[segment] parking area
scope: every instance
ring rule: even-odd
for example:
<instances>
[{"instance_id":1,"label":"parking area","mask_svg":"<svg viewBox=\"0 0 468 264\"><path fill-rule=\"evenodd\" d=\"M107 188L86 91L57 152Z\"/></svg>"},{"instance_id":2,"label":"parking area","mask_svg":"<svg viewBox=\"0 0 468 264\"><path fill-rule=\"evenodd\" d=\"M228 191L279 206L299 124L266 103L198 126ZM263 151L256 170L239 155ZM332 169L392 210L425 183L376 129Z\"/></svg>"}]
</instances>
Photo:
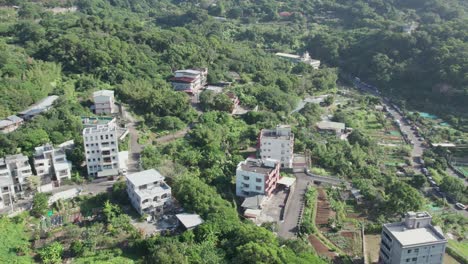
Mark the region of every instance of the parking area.
<instances>
[{"instance_id":1,"label":"parking area","mask_svg":"<svg viewBox=\"0 0 468 264\"><path fill-rule=\"evenodd\" d=\"M259 217L255 220L256 224L259 224L267 222L275 222L279 224L281 220L281 215L284 208L288 192L284 187L280 186L277 191L272 194L265 203L261 213Z\"/></svg>"}]
</instances>

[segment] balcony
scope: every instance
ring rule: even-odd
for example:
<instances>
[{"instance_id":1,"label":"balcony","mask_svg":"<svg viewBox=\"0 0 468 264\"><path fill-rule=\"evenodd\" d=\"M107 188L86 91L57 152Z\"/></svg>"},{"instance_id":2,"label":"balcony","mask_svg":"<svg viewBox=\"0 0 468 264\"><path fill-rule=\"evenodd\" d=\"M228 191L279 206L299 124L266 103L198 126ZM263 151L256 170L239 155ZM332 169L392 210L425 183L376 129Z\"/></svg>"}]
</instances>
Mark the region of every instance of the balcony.
<instances>
[{"instance_id":1,"label":"balcony","mask_svg":"<svg viewBox=\"0 0 468 264\"><path fill-rule=\"evenodd\" d=\"M58 172L59 177L68 176L68 171L67 170L63 170Z\"/></svg>"}]
</instances>

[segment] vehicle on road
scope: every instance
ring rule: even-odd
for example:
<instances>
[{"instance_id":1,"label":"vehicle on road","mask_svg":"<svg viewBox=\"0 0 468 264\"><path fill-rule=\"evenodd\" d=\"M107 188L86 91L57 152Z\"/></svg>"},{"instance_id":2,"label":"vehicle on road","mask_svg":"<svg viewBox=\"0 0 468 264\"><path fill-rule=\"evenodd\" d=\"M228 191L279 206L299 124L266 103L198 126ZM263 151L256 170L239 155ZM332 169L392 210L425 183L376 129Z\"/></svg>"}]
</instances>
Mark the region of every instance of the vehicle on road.
<instances>
[{"instance_id":1,"label":"vehicle on road","mask_svg":"<svg viewBox=\"0 0 468 264\"><path fill-rule=\"evenodd\" d=\"M456 202L455 207L462 210L466 210L466 206L461 203L457 203Z\"/></svg>"},{"instance_id":2,"label":"vehicle on road","mask_svg":"<svg viewBox=\"0 0 468 264\"><path fill-rule=\"evenodd\" d=\"M421 171L425 176L429 176L430 174L427 168L423 167L421 170Z\"/></svg>"}]
</instances>

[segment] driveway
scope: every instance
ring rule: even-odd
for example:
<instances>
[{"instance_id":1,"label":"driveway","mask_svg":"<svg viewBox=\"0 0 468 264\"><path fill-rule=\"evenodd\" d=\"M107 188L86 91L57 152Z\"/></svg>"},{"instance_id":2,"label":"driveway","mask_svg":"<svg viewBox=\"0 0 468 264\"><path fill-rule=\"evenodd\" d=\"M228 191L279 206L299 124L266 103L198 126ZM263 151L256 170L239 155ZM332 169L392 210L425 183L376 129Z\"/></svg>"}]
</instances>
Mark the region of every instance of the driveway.
<instances>
[{"instance_id":1,"label":"driveway","mask_svg":"<svg viewBox=\"0 0 468 264\"><path fill-rule=\"evenodd\" d=\"M296 173L296 185L293 193L291 193L289 199L292 199L285 213L284 222L280 223L278 235L283 238L287 239L296 237L298 221L301 207L304 200L304 196L307 188L308 183L313 183L313 179L308 176L304 173Z\"/></svg>"},{"instance_id":2,"label":"driveway","mask_svg":"<svg viewBox=\"0 0 468 264\"><path fill-rule=\"evenodd\" d=\"M141 170L140 161L140 155L143 148L138 142L138 132L136 128L138 125L138 121L127 111L125 106L122 106L122 111L121 115L122 119L128 121L127 127L129 131L129 155L127 163L128 173L132 173L137 172Z\"/></svg>"}]
</instances>

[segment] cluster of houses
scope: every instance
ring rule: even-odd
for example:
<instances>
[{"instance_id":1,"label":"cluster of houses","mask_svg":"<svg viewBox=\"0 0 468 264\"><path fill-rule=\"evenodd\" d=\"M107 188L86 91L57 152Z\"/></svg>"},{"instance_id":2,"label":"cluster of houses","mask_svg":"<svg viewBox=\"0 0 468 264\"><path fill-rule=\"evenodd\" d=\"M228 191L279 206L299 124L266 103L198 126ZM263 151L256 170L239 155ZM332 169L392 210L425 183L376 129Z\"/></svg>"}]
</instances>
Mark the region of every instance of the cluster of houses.
<instances>
[{"instance_id":1,"label":"cluster of houses","mask_svg":"<svg viewBox=\"0 0 468 264\"><path fill-rule=\"evenodd\" d=\"M257 147L258 149L258 158L248 158L237 165L236 174L236 195L245 198L242 206L245 208L244 216L254 218L260 214L261 210L261 204L277 190L278 185L283 185L289 188L294 182L294 178L289 178L281 177L280 172L281 169L292 169L293 165L294 151L294 136L289 125L279 125L274 129L262 129L258 137Z\"/></svg>"},{"instance_id":2,"label":"cluster of houses","mask_svg":"<svg viewBox=\"0 0 468 264\"><path fill-rule=\"evenodd\" d=\"M55 95L53 95L45 98L21 112L16 115L12 115L0 121L0 133L6 134L14 131L20 127L24 122L33 118L47 111L52 108L53 104L59 97Z\"/></svg>"},{"instance_id":3,"label":"cluster of houses","mask_svg":"<svg viewBox=\"0 0 468 264\"><path fill-rule=\"evenodd\" d=\"M54 187L58 187L66 179L71 179L71 163L67 160L65 152L65 147L54 148L51 144L47 144L35 148L35 152L32 158L32 167L28 157L22 154L10 155L0 159L0 187L1 191L0 202L0 209L12 204L14 200L28 195L28 192L46 192L51 191ZM38 176L37 186L32 186L29 180L30 176Z\"/></svg>"}]
</instances>

